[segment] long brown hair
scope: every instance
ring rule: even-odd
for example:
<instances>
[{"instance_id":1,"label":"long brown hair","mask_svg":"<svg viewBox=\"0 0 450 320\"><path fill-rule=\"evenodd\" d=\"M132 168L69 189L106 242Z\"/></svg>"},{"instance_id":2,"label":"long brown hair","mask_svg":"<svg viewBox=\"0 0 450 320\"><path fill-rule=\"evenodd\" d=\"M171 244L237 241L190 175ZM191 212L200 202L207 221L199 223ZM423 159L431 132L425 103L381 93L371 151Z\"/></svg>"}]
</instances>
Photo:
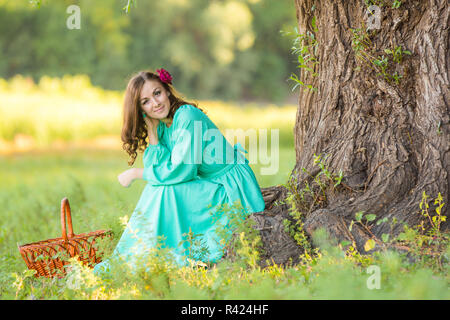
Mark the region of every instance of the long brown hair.
<instances>
[{"instance_id":1,"label":"long brown hair","mask_svg":"<svg viewBox=\"0 0 450 320\"><path fill-rule=\"evenodd\" d=\"M182 98L179 95L172 85L162 82L158 75L150 71L141 71L129 80L125 94L123 109L123 124L121 134L121 139L123 143L123 149L129 154L130 158L128 162L130 166L134 163L137 156L137 150L144 152L147 145L146 139L148 135L147 130L147 126L140 112L142 112L140 98L141 91L145 81L152 80L158 81L170 94L169 96L170 106L168 117L169 118L173 119L175 112L181 105L188 104L198 107L196 103L188 102Z\"/></svg>"}]
</instances>

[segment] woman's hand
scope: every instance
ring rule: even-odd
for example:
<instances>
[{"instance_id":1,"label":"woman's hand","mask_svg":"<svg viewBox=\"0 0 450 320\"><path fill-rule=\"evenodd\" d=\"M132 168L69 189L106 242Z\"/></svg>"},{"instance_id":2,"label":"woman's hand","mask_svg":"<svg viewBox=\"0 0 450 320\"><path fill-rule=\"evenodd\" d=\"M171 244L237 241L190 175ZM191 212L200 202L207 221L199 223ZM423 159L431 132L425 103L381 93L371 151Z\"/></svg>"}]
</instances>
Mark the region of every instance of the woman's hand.
<instances>
[{"instance_id":1,"label":"woman's hand","mask_svg":"<svg viewBox=\"0 0 450 320\"><path fill-rule=\"evenodd\" d=\"M118 179L120 184L125 187L129 187L133 181L134 180L137 178L137 173L136 168L131 168L127 170L118 175Z\"/></svg>"},{"instance_id":2,"label":"woman's hand","mask_svg":"<svg viewBox=\"0 0 450 320\"><path fill-rule=\"evenodd\" d=\"M147 126L148 135L150 144L158 144L158 141L157 128L159 124L160 120L151 118L147 115L148 116L144 117L144 120Z\"/></svg>"}]
</instances>

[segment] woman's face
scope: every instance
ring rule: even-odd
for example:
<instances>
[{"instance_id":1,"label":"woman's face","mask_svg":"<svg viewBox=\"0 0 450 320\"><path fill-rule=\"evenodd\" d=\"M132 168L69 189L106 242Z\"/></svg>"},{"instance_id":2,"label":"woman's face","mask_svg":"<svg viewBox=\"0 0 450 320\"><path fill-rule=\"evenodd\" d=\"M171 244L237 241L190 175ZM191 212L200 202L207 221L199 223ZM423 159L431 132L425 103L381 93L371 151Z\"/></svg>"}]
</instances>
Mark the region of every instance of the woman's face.
<instances>
[{"instance_id":1,"label":"woman's face","mask_svg":"<svg viewBox=\"0 0 450 320\"><path fill-rule=\"evenodd\" d=\"M169 97L170 93L156 80L146 80L142 88L140 96L141 107L144 112L150 117L154 119L165 119L169 112L170 106L170 102Z\"/></svg>"}]
</instances>

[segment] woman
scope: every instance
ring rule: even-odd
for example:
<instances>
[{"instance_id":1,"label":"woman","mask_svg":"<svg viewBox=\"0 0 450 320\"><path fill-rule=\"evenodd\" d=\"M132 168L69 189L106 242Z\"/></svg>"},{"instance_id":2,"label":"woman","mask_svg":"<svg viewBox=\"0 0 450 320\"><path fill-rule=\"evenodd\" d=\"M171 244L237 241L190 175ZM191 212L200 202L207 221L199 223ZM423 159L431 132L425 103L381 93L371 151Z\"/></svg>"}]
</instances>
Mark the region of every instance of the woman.
<instances>
[{"instance_id":1,"label":"woman","mask_svg":"<svg viewBox=\"0 0 450 320\"><path fill-rule=\"evenodd\" d=\"M189 103L179 98L173 88L171 75L165 69L157 69L157 73L147 72L140 72L129 81L125 95L122 136L123 146L131 158L129 165L133 164L137 155L136 150L144 151L143 158L144 168L132 168L125 171L118 176L119 183L127 188L136 179L143 179L148 182L144 189L130 220L116 247L114 254L129 262L157 245L157 239L164 239L163 246L172 249L177 262L182 266L188 263L186 258L192 248L192 242L187 241L187 234L200 236L206 251L194 258L209 263L217 262L224 254L215 230L219 222L214 215L214 209L230 206L241 206L245 215L255 212L263 211L265 206L261 192L254 174L245 158L239 151L247 152L238 144L232 147L209 118L193 103ZM224 215L220 221L226 224L228 218ZM101 267L102 263L96 266L96 271Z\"/></svg>"}]
</instances>

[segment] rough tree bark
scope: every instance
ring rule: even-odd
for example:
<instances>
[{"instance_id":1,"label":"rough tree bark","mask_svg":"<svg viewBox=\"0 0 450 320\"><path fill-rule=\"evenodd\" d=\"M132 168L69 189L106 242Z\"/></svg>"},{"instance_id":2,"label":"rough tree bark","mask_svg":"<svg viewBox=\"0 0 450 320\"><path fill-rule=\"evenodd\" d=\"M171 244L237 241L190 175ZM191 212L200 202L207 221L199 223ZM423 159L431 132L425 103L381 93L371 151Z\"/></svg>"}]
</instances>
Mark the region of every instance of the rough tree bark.
<instances>
[{"instance_id":1,"label":"rough tree bark","mask_svg":"<svg viewBox=\"0 0 450 320\"><path fill-rule=\"evenodd\" d=\"M440 191L445 203L442 214L449 215L450 165L449 58L449 6L447 0L403 1L399 8L392 8L392 1L369 1L380 5L381 20L380 29L368 30L374 57L388 56L384 49L393 49L397 46L410 51L411 55L404 54L401 62L395 63L390 59L386 71L392 74L396 71L403 76L398 83L388 80L357 59L352 43L353 36L351 29L361 28L363 22L367 24L367 3L363 0L295 0L299 33L313 32L317 41L317 77L301 71L299 79L318 88L315 92L301 88L294 132L297 164L291 174L298 177L299 183L310 177L301 168L314 172L314 154L328 154L328 165L333 172L343 171L346 188L341 192L328 191L326 205L307 213L304 219L304 228L308 236L321 226L339 240L354 240L361 251L369 236L363 228L353 227L350 233L348 227L356 212L361 211L377 215L372 227L373 234L378 238L384 233L398 234L401 227L400 223L391 231L389 223L374 224L380 219L388 217L414 225L420 221L419 206L424 191L434 199ZM287 205L273 205L286 197L287 191L281 186L262 189L267 209L252 216L261 232L265 253L264 259L272 258L276 263L287 263L290 257L295 263L302 250L283 230L282 220L289 217ZM315 33L312 24L314 16L317 29ZM448 229L447 221L442 227Z\"/></svg>"}]
</instances>

